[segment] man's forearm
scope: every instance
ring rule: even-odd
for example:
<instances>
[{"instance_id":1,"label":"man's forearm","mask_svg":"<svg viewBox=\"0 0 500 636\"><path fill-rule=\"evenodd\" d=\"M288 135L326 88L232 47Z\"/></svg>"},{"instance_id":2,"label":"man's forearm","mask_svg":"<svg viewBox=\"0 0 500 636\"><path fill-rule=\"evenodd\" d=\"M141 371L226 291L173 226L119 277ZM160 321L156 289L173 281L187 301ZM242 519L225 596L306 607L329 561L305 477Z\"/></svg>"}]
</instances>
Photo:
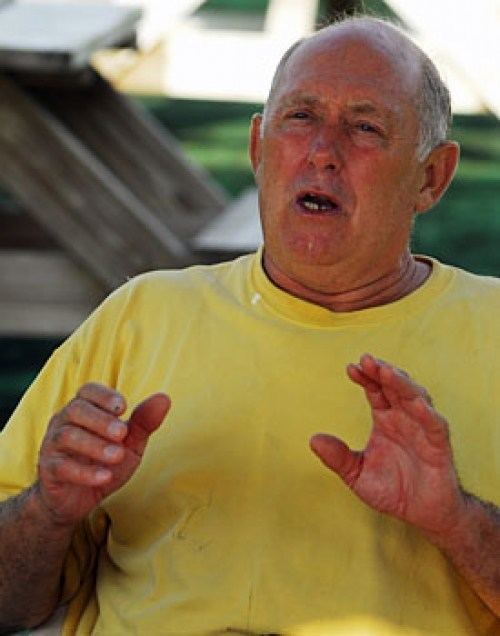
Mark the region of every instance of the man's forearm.
<instances>
[{"instance_id":1,"label":"man's forearm","mask_svg":"<svg viewBox=\"0 0 500 636\"><path fill-rule=\"evenodd\" d=\"M463 518L447 537L440 537L427 535L434 544L447 556L454 566L476 593L495 614L500 617L500 508L490 503L485 502L469 493L463 492L466 504Z\"/></svg>"},{"instance_id":2,"label":"man's forearm","mask_svg":"<svg viewBox=\"0 0 500 636\"><path fill-rule=\"evenodd\" d=\"M45 510L37 494L37 485L0 504L0 634L38 625L51 615L59 599L62 566L73 532L71 528L58 525L51 520L49 512Z\"/></svg>"}]
</instances>

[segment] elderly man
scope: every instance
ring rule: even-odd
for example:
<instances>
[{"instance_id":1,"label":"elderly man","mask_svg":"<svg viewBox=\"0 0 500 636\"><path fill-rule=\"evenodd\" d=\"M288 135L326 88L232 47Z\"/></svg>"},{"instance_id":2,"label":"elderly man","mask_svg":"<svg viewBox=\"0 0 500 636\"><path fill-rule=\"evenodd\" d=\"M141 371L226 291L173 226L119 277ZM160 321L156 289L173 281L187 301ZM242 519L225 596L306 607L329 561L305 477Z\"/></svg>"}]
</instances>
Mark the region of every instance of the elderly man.
<instances>
[{"instance_id":1,"label":"elderly man","mask_svg":"<svg viewBox=\"0 0 500 636\"><path fill-rule=\"evenodd\" d=\"M68 603L64 634L151 634L436 635L500 634L500 524L498 507L488 502L498 495L500 285L410 253L408 243L414 215L428 210L448 187L458 161L458 145L446 140L450 98L430 60L396 29L374 19L360 18L329 26L291 49L279 65L264 114L254 116L251 133L251 158L259 188L264 250L227 264L143 275L116 291L54 355L17 409L0 442L0 620L3 630L36 625L49 617L58 603Z\"/></svg>"}]
</instances>

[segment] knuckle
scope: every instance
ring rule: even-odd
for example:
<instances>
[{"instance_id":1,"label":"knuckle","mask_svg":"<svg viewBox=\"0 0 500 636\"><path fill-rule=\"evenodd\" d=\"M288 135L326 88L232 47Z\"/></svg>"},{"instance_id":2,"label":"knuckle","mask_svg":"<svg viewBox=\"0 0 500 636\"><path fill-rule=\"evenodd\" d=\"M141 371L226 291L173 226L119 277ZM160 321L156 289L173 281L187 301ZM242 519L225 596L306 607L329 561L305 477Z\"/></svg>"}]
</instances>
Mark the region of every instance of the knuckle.
<instances>
[{"instance_id":1,"label":"knuckle","mask_svg":"<svg viewBox=\"0 0 500 636\"><path fill-rule=\"evenodd\" d=\"M100 417L101 425L105 428L107 428L116 418L110 413L103 411L100 412Z\"/></svg>"},{"instance_id":2,"label":"knuckle","mask_svg":"<svg viewBox=\"0 0 500 636\"><path fill-rule=\"evenodd\" d=\"M72 400L63 408L62 412L63 420L66 421L78 421L81 417L85 407L86 403L82 399L77 397Z\"/></svg>"},{"instance_id":3,"label":"knuckle","mask_svg":"<svg viewBox=\"0 0 500 636\"><path fill-rule=\"evenodd\" d=\"M74 445L79 445L82 441L84 437L84 432L80 429L76 427L68 427L66 434L68 443Z\"/></svg>"},{"instance_id":4,"label":"knuckle","mask_svg":"<svg viewBox=\"0 0 500 636\"><path fill-rule=\"evenodd\" d=\"M51 448L58 445L60 438L64 425L58 422L49 427L43 440L41 446L41 450L46 451Z\"/></svg>"},{"instance_id":5,"label":"knuckle","mask_svg":"<svg viewBox=\"0 0 500 636\"><path fill-rule=\"evenodd\" d=\"M80 397L83 395L93 394L97 392L101 392L104 388L105 389L104 385L100 384L96 382L88 382L81 386L76 395Z\"/></svg>"},{"instance_id":6,"label":"knuckle","mask_svg":"<svg viewBox=\"0 0 500 636\"><path fill-rule=\"evenodd\" d=\"M102 407L113 411L122 410L124 403L123 397L115 390L102 384L95 382L89 382L82 386L78 392L77 397L86 399Z\"/></svg>"},{"instance_id":7,"label":"knuckle","mask_svg":"<svg viewBox=\"0 0 500 636\"><path fill-rule=\"evenodd\" d=\"M101 455L101 449L104 443L98 438L94 436L87 438L84 446L82 446L81 453L92 459L98 459Z\"/></svg>"},{"instance_id":8,"label":"knuckle","mask_svg":"<svg viewBox=\"0 0 500 636\"><path fill-rule=\"evenodd\" d=\"M85 400L80 398L76 398L69 403L65 408L64 417L61 419L65 422L69 422L93 430L97 430L108 425L114 419L111 414Z\"/></svg>"},{"instance_id":9,"label":"knuckle","mask_svg":"<svg viewBox=\"0 0 500 636\"><path fill-rule=\"evenodd\" d=\"M71 429L75 427L64 424L53 431L52 437L52 442L55 446L59 447L63 446L67 446L71 433Z\"/></svg>"},{"instance_id":10,"label":"knuckle","mask_svg":"<svg viewBox=\"0 0 500 636\"><path fill-rule=\"evenodd\" d=\"M51 469L50 471L54 480L62 482L69 482L74 483L79 480L82 468L77 462L69 457L64 456L60 456L52 462Z\"/></svg>"},{"instance_id":11,"label":"knuckle","mask_svg":"<svg viewBox=\"0 0 500 636\"><path fill-rule=\"evenodd\" d=\"M67 470L66 461L61 457L54 457L47 463L46 467L51 474L52 474L54 478L59 479L64 478Z\"/></svg>"}]
</instances>

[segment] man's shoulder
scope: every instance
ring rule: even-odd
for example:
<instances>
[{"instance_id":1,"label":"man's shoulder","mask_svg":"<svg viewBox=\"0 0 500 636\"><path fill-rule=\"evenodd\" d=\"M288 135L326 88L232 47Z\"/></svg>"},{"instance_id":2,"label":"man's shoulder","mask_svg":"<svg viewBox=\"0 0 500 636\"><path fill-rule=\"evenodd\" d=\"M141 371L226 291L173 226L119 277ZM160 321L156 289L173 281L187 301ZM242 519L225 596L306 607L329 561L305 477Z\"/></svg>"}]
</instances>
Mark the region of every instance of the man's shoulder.
<instances>
[{"instance_id":1,"label":"man's shoulder","mask_svg":"<svg viewBox=\"0 0 500 636\"><path fill-rule=\"evenodd\" d=\"M480 275L457 267L443 266L449 273L448 283L436 303L436 308L445 312L448 321L460 324L462 329L472 329L473 325L490 337L500 338L500 323L497 317L500 312L500 279L494 276Z\"/></svg>"},{"instance_id":2,"label":"man's shoulder","mask_svg":"<svg viewBox=\"0 0 500 636\"><path fill-rule=\"evenodd\" d=\"M248 254L231 260L207 265L193 265L180 269L160 269L140 274L129 280L124 287L143 292L154 291L167 288L181 291L185 289L192 290L194 287L222 283L232 277L245 275L249 268L254 255Z\"/></svg>"},{"instance_id":3,"label":"man's shoulder","mask_svg":"<svg viewBox=\"0 0 500 636\"><path fill-rule=\"evenodd\" d=\"M206 315L209 304L221 302L217 299L238 299L238 281L246 281L246 274L251 266L253 255L248 255L234 260L213 265L198 265L179 270L156 270L135 276L110 294L76 331L69 340L85 350L90 342L114 341L126 341L131 342L140 335L143 343L147 334L157 334L183 328L187 321L195 315Z\"/></svg>"},{"instance_id":4,"label":"man's shoulder","mask_svg":"<svg viewBox=\"0 0 500 636\"><path fill-rule=\"evenodd\" d=\"M457 294L461 294L479 299L483 298L492 302L500 302L500 278L494 276L477 274L459 267L448 265L442 267L445 267L453 272L455 284L454 289Z\"/></svg>"},{"instance_id":5,"label":"man's shoulder","mask_svg":"<svg viewBox=\"0 0 500 636\"><path fill-rule=\"evenodd\" d=\"M163 304L167 300L171 302L175 300L189 299L193 300L202 293L210 293L221 287L229 289L234 288L246 278L254 258L254 254L248 254L229 261L207 265L195 265L176 270L156 270L143 273L130 279L110 295L105 304L135 306L147 304L153 306L159 303Z\"/></svg>"}]
</instances>

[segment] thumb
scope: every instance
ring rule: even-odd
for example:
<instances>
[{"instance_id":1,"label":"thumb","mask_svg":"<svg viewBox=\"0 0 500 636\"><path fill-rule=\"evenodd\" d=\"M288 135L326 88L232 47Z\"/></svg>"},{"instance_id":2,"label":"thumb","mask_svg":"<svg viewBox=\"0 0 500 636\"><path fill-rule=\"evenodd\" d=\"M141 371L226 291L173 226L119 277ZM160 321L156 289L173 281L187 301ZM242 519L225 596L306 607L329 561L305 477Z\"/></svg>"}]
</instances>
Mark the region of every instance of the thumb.
<instances>
[{"instance_id":1,"label":"thumb","mask_svg":"<svg viewBox=\"0 0 500 636\"><path fill-rule=\"evenodd\" d=\"M152 395L139 404L133 411L128 421L129 432L125 440L125 446L137 454L142 455L149 437L161 424L170 408L171 402L170 398L165 394L161 393L157 393Z\"/></svg>"},{"instance_id":2,"label":"thumb","mask_svg":"<svg viewBox=\"0 0 500 636\"><path fill-rule=\"evenodd\" d=\"M326 466L339 475L348 486L353 487L359 476L362 470L363 464L363 453L353 451L341 440L333 436L326 434L316 434L310 438L310 448Z\"/></svg>"}]
</instances>

